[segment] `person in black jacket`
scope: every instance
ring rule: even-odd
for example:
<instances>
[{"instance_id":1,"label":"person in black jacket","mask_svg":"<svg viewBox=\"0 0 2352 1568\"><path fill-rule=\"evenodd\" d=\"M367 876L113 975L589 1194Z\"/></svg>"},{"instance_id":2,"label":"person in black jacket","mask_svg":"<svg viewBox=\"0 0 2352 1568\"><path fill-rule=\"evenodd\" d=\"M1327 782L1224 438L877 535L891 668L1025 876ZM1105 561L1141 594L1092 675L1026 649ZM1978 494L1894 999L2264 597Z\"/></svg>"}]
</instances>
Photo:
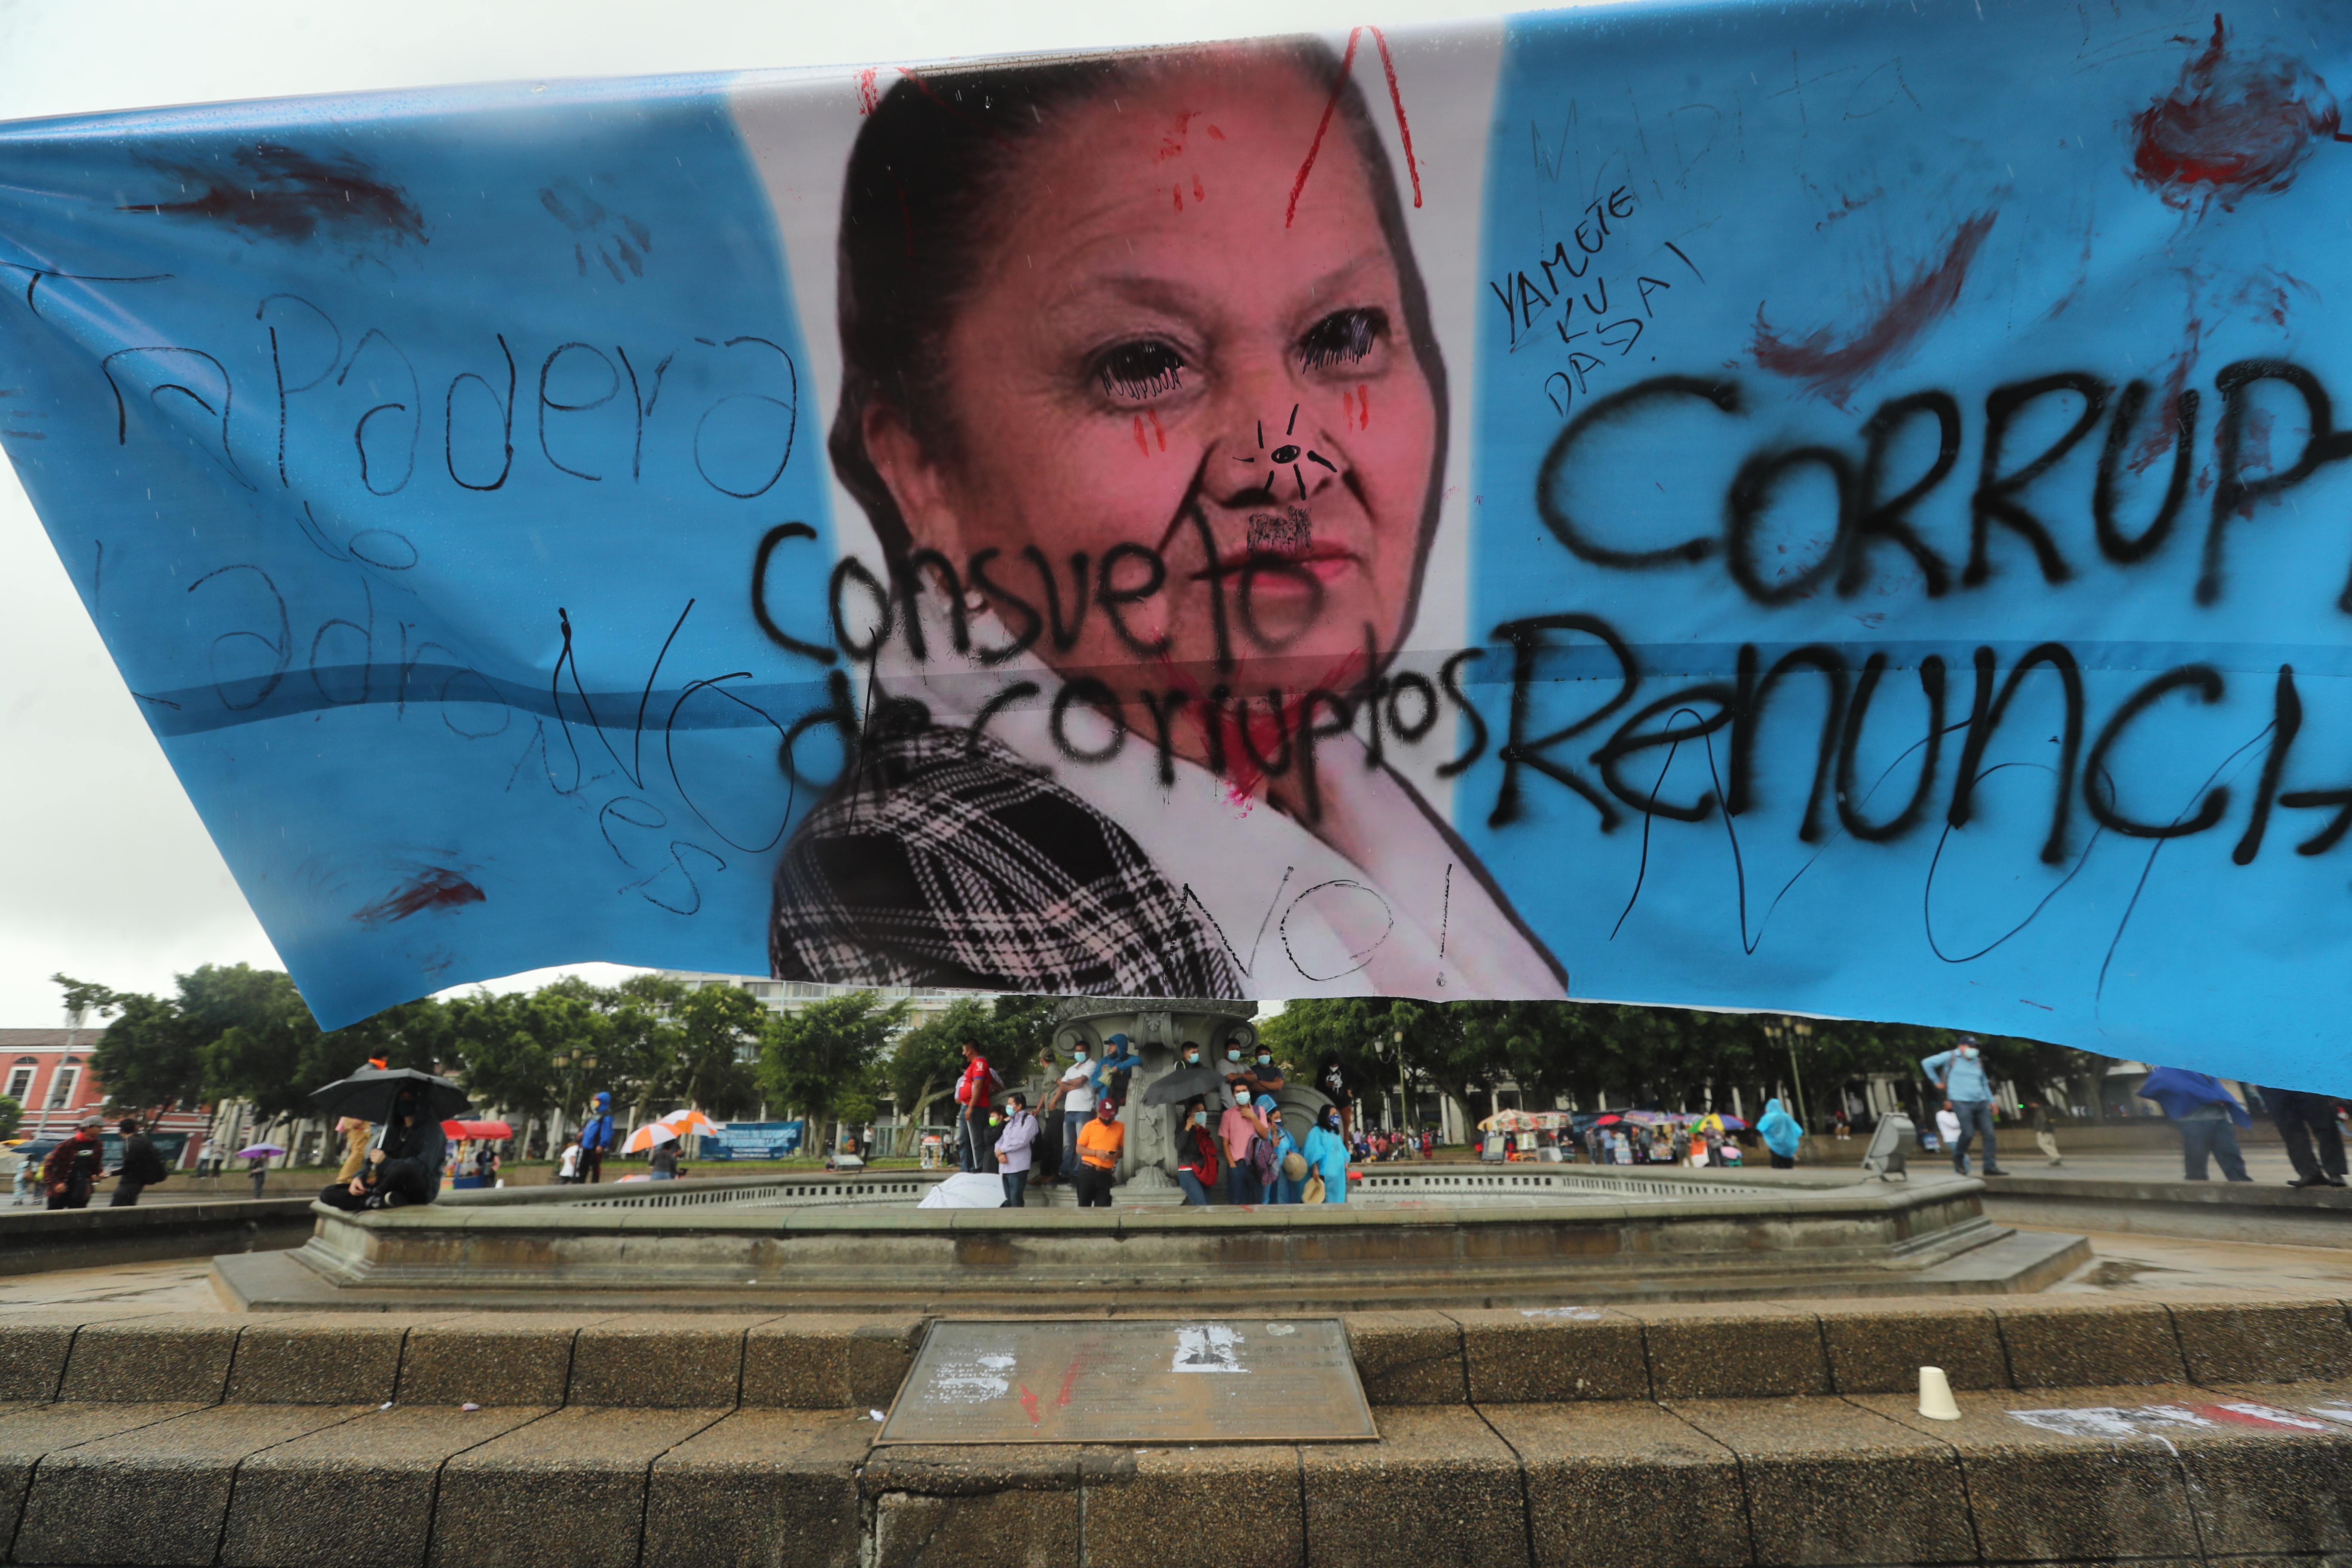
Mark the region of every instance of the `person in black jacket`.
<instances>
[{"instance_id":1,"label":"person in black jacket","mask_svg":"<svg viewBox=\"0 0 2352 1568\"><path fill-rule=\"evenodd\" d=\"M118 1126L124 1143L121 1163L114 1173L118 1181L109 1206L134 1206L145 1187L167 1179L170 1171L136 1117L125 1117Z\"/></svg>"},{"instance_id":2,"label":"person in black jacket","mask_svg":"<svg viewBox=\"0 0 2352 1568\"><path fill-rule=\"evenodd\" d=\"M447 1142L439 1121L425 1111L422 1097L415 1088L404 1088L397 1095L375 1148L369 1151L369 1168L348 1184L331 1184L319 1194L319 1201L349 1211L430 1203L438 1195Z\"/></svg>"}]
</instances>

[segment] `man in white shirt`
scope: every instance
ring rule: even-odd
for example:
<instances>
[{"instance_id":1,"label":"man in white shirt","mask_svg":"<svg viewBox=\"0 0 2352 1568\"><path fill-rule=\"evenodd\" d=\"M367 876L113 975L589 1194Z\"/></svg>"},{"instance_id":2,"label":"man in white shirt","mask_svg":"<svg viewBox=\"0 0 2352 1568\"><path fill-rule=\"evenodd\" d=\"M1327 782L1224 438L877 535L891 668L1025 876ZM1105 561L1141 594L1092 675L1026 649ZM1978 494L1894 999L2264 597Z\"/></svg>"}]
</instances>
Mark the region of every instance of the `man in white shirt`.
<instances>
[{"instance_id":1,"label":"man in white shirt","mask_svg":"<svg viewBox=\"0 0 2352 1568\"><path fill-rule=\"evenodd\" d=\"M1095 1071L1088 1047L1081 1040L1070 1067L1061 1075L1056 1093L1061 1104L1064 1132L1060 1173L1066 1181L1074 1177L1077 1160L1077 1136L1086 1121L1093 1117L1097 1101Z\"/></svg>"},{"instance_id":2,"label":"man in white shirt","mask_svg":"<svg viewBox=\"0 0 2352 1568\"><path fill-rule=\"evenodd\" d=\"M558 1177L559 1185L577 1184L580 1160L582 1152L580 1144L575 1139L562 1150L560 1161Z\"/></svg>"}]
</instances>

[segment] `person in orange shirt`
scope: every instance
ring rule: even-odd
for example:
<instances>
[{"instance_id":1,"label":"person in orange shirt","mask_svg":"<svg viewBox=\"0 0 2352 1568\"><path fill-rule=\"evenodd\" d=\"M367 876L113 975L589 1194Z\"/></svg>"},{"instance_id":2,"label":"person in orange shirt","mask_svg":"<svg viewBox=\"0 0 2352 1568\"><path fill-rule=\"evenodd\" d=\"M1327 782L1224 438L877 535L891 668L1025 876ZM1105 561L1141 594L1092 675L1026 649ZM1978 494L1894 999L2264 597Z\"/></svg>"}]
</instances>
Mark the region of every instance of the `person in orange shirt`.
<instances>
[{"instance_id":1,"label":"person in orange shirt","mask_svg":"<svg viewBox=\"0 0 2352 1568\"><path fill-rule=\"evenodd\" d=\"M1125 1129L1118 1120L1118 1104L1106 1093L1097 1100L1096 1117L1080 1129L1077 1139L1078 1163L1072 1180L1080 1207L1112 1207L1109 1191L1123 1146Z\"/></svg>"}]
</instances>

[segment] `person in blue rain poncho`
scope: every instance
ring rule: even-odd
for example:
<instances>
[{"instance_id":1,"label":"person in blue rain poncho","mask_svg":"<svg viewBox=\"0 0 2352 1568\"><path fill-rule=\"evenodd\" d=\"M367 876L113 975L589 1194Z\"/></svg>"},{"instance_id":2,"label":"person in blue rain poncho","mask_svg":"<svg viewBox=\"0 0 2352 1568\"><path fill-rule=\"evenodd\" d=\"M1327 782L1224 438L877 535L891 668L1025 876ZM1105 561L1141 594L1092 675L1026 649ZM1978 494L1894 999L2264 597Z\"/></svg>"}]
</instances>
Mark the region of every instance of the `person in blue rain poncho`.
<instances>
[{"instance_id":1,"label":"person in blue rain poncho","mask_svg":"<svg viewBox=\"0 0 2352 1568\"><path fill-rule=\"evenodd\" d=\"M1324 1202L1343 1204L1347 1199L1347 1180L1348 1147L1340 1130L1340 1111L1337 1106L1326 1106L1318 1114L1317 1124L1309 1132L1302 1152L1307 1165L1309 1179L1320 1177L1324 1189Z\"/></svg>"},{"instance_id":2,"label":"person in blue rain poncho","mask_svg":"<svg viewBox=\"0 0 2352 1568\"><path fill-rule=\"evenodd\" d=\"M1755 1127L1769 1152L1771 1167L1778 1169L1793 1168L1802 1136L1802 1127L1783 1107L1780 1100L1776 1098L1769 1100L1766 1109Z\"/></svg>"},{"instance_id":3,"label":"person in blue rain poncho","mask_svg":"<svg viewBox=\"0 0 2352 1568\"><path fill-rule=\"evenodd\" d=\"M2195 1182L2208 1181L2208 1160L2218 1161L2228 1182L2250 1182L2234 1129L2251 1126L2251 1115L2214 1076L2161 1066L2149 1073L2137 1094L2159 1104L2179 1131L2183 1144L2184 1179Z\"/></svg>"},{"instance_id":4,"label":"person in blue rain poncho","mask_svg":"<svg viewBox=\"0 0 2352 1568\"><path fill-rule=\"evenodd\" d=\"M1304 1170L1295 1178L1288 1174L1286 1162L1295 1154L1301 1154L1302 1165L1305 1162L1297 1142L1288 1131L1274 1097L1269 1094L1260 1094L1255 1104L1266 1121L1268 1142L1272 1144L1274 1175L1266 1189L1265 1201L1279 1204L1300 1204L1306 1176Z\"/></svg>"}]
</instances>

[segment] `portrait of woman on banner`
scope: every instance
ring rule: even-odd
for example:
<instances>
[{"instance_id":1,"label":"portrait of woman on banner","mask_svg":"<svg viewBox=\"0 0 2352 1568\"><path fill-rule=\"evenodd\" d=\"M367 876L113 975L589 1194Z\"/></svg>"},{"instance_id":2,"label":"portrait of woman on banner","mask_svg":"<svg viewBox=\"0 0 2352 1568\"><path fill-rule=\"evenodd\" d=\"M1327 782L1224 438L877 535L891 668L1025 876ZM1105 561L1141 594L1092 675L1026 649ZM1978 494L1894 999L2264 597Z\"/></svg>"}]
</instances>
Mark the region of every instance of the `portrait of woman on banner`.
<instances>
[{"instance_id":1,"label":"portrait of woman on banner","mask_svg":"<svg viewBox=\"0 0 2352 1568\"><path fill-rule=\"evenodd\" d=\"M857 654L862 732L854 761L788 839L775 874L769 953L778 977L1137 995L1560 996L1568 978L1396 760L1411 747L1450 756L1462 698L1451 649L1407 651L1438 521L1448 434L1448 384L1391 161L1351 74L1319 43L1294 41L966 68L901 77L864 120L845 174L837 259L842 389L829 444L837 478L870 519L884 561L843 560L832 583L837 637Z\"/></svg>"}]
</instances>

